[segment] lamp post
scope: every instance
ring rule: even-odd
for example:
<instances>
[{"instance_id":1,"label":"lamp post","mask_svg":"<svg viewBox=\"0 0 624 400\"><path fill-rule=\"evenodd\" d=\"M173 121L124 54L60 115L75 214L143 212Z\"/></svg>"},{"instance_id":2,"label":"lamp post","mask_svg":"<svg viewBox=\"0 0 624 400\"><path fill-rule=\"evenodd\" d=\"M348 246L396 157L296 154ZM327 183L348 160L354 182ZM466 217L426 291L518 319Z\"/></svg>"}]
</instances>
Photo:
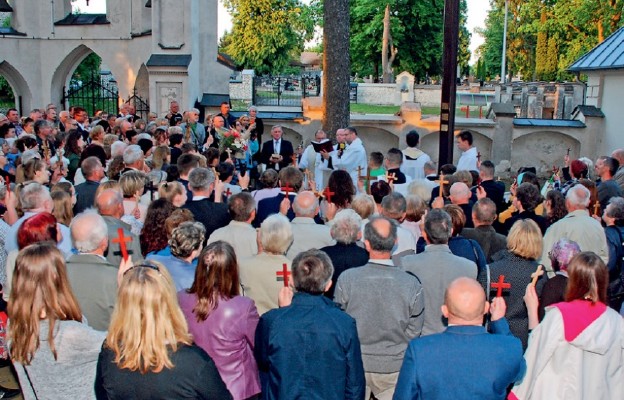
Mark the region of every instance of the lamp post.
<instances>
[{"instance_id":1,"label":"lamp post","mask_svg":"<svg viewBox=\"0 0 624 400\"><path fill-rule=\"evenodd\" d=\"M506 83L506 49L507 35L508 13L508 0L505 0L505 11L504 22L503 45L502 53L501 74L501 83Z\"/></svg>"}]
</instances>

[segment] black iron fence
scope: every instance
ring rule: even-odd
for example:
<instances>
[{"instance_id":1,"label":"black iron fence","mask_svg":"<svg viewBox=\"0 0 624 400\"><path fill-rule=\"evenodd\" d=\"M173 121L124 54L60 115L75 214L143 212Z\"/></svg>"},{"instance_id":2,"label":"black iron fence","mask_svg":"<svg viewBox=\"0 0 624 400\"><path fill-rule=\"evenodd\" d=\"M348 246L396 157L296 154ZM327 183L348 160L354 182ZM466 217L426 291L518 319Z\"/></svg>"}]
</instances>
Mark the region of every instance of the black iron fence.
<instances>
[{"instance_id":1,"label":"black iron fence","mask_svg":"<svg viewBox=\"0 0 624 400\"><path fill-rule=\"evenodd\" d=\"M301 106L301 100L306 97L320 96L320 77L316 76L258 76L254 78L253 100L253 104L260 106Z\"/></svg>"},{"instance_id":2,"label":"black iron fence","mask_svg":"<svg viewBox=\"0 0 624 400\"><path fill-rule=\"evenodd\" d=\"M69 88L63 88L63 104L70 106L78 106L83 108L87 111L88 115L94 115L96 111L100 110L107 113L117 114L119 101L118 89L115 80L104 80L100 74L94 74L85 81L79 80L71 80Z\"/></svg>"},{"instance_id":3,"label":"black iron fence","mask_svg":"<svg viewBox=\"0 0 624 400\"><path fill-rule=\"evenodd\" d=\"M128 98L126 102L134 106L135 110L135 114L140 118L146 121L148 120L148 116L150 109L148 101L144 99L137 94L138 92L136 88L133 88L133 94Z\"/></svg>"}]
</instances>

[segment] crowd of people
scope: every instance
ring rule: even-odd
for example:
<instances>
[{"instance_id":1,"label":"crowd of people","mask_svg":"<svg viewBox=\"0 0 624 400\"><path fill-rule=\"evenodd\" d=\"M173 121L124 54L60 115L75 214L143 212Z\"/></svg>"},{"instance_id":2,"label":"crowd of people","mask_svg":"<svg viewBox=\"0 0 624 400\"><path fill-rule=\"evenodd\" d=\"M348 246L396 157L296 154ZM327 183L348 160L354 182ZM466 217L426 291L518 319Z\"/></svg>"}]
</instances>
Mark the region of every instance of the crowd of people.
<instances>
[{"instance_id":1,"label":"crowd of people","mask_svg":"<svg viewBox=\"0 0 624 400\"><path fill-rule=\"evenodd\" d=\"M308 147L292 145L279 125L267 125L271 138L262 142L265 126L254 107L236 119L227 102L201 122L197 108L182 113L174 100L166 114L139 118L130 104L124 104L117 116L99 112L90 117L81 106L58 112L53 104L22 119L15 108L0 116L0 171L5 183L0 188L0 278L3 297L0 310L0 366L14 366L24 399L87 398L108 399L390 399L620 399L624 393L624 148L596 160L568 158L544 182L531 167L522 168L508 188L496 177L495 164L482 158L468 130L455 136L461 155L457 164L437 165L419 147L419 134L412 130L404 136L407 147L368 152L355 127L337 130L334 142L320 129ZM15 397L21 390L0 386L0 398Z\"/></svg>"}]
</instances>

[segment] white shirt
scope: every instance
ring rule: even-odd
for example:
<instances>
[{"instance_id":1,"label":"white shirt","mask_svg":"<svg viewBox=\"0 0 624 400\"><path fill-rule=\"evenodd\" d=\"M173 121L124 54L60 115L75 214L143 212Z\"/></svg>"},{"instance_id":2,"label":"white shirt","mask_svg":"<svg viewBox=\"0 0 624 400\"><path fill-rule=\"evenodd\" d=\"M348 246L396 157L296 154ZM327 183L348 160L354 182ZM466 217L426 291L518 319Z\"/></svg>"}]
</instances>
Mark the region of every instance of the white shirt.
<instances>
[{"instance_id":1,"label":"white shirt","mask_svg":"<svg viewBox=\"0 0 624 400\"><path fill-rule=\"evenodd\" d=\"M347 171L350 175L356 188L358 187L358 167L361 167L363 174L367 169L368 164L366 151L360 138L356 138L352 143L347 146L340 158L332 156L332 161L334 169L339 169Z\"/></svg>"},{"instance_id":2,"label":"white shirt","mask_svg":"<svg viewBox=\"0 0 624 400\"><path fill-rule=\"evenodd\" d=\"M477 156L478 152L476 147L471 147L470 149L462 153L457 165L457 170L478 171L477 162Z\"/></svg>"},{"instance_id":3,"label":"white shirt","mask_svg":"<svg viewBox=\"0 0 624 400\"><path fill-rule=\"evenodd\" d=\"M425 178L424 167L425 163L431 160L429 155L423 152L417 148L406 148L403 152L404 156L403 161L400 168L401 172L412 178L412 180ZM411 159L407 159L408 155Z\"/></svg>"}]
</instances>

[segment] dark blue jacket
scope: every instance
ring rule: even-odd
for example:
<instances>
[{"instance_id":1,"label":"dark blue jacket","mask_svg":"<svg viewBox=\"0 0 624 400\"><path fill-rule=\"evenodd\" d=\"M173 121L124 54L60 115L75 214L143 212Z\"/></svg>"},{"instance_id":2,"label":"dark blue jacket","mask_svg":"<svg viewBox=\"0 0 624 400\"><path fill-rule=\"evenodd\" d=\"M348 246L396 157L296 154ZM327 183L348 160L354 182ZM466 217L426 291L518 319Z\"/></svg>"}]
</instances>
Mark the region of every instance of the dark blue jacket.
<instances>
[{"instance_id":1,"label":"dark blue jacket","mask_svg":"<svg viewBox=\"0 0 624 400\"><path fill-rule=\"evenodd\" d=\"M511 335L505 318L491 323L491 328L501 334L490 334L481 326L449 326L445 332L414 339L409 344L398 379L393 399L398 400L429 399L433 400L450 399L479 399L483 400L506 399L507 387L523 377L526 366L520 341Z\"/></svg>"},{"instance_id":2,"label":"dark blue jacket","mask_svg":"<svg viewBox=\"0 0 624 400\"><path fill-rule=\"evenodd\" d=\"M365 380L359 340L355 320L336 306L332 301L321 295L312 295L304 293L296 293L290 306L272 310L262 315L257 327L254 350L261 377L263 399L277 399L281 400L298 399L338 400L355 399L360 400L364 398L365 390Z\"/></svg>"}]
</instances>

